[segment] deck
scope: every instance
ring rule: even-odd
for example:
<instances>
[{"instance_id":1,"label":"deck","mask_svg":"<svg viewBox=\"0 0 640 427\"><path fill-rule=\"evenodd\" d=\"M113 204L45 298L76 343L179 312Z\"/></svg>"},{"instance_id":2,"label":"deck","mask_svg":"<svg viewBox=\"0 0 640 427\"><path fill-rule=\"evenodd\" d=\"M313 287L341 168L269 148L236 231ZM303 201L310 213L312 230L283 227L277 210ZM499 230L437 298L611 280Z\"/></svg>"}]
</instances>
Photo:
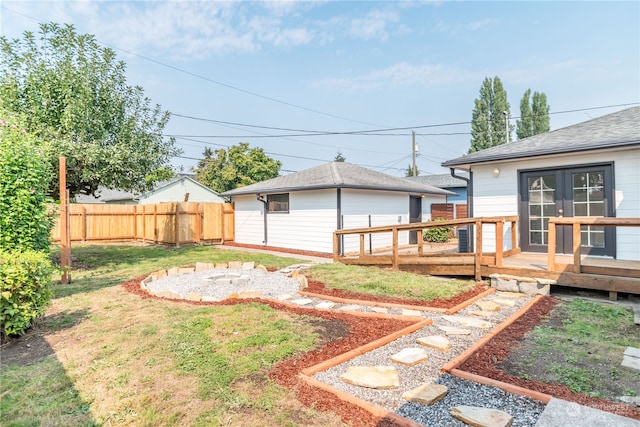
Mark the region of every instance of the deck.
<instances>
[{"instance_id":1,"label":"deck","mask_svg":"<svg viewBox=\"0 0 640 427\"><path fill-rule=\"evenodd\" d=\"M555 244L550 244L548 253L522 253L518 247L516 235L518 216L474 218L449 221L420 223L346 230L339 230L334 233L334 261L346 264L379 266L425 274L451 276L470 276L480 280L494 274L552 279L562 286L608 291L611 299L616 300L618 292L634 294L640 294L640 262L618 260L602 257L591 257L580 254L580 245L574 245L574 254L565 255L555 254ZM459 253L455 244L442 248L419 241L416 245L398 246L398 232L421 230L435 226L450 226L457 227L466 225L472 227L475 240L473 253ZM640 218L610 218L574 217L570 218L552 218L549 223L549 236L555 241L556 226L572 226L575 236L579 236L581 225L595 225L613 227L640 227ZM365 248L365 236L376 233L392 233L392 243L390 247L374 253L366 253ZM360 235L360 252L343 255L339 253L341 235ZM483 252L483 231L489 223L495 231L496 252ZM504 224L511 224L510 245L505 245L503 239ZM505 246L513 249L501 250Z\"/></svg>"}]
</instances>

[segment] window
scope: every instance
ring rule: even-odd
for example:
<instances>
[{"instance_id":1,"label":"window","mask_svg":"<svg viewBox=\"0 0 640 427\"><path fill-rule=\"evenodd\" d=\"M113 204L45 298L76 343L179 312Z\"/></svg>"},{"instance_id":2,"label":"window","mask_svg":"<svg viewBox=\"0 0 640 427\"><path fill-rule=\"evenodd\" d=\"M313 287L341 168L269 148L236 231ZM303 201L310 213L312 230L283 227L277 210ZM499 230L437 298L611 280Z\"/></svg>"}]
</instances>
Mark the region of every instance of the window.
<instances>
[{"instance_id":1,"label":"window","mask_svg":"<svg viewBox=\"0 0 640 427\"><path fill-rule=\"evenodd\" d=\"M288 192L283 194L273 194L267 195L268 209L269 213L289 213L289 196Z\"/></svg>"}]
</instances>

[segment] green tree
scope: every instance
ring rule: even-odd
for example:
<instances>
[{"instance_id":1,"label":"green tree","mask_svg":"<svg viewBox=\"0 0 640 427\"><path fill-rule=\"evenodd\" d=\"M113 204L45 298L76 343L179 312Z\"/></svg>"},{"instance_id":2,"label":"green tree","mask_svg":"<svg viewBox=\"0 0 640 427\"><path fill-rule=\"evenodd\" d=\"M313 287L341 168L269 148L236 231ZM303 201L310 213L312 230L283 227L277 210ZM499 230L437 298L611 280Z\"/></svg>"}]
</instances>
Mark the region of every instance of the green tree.
<instances>
[{"instance_id":1,"label":"green tree","mask_svg":"<svg viewBox=\"0 0 640 427\"><path fill-rule=\"evenodd\" d=\"M408 165L406 170L405 171L405 176L408 177L414 176L413 173L413 167L412 165ZM416 176L420 175L420 171L416 168Z\"/></svg>"},{"instance_id":2,"label":"green tree","mask_svg":"<svg viewBox=\"0 0 640 427\"><path fill-rule=\"evenodd\" d=\"M206 148L203 153L204 158L199 161L195 171L198 181L220 193L240 187L277 177L281 166L281 162L268 157L262 148L250 148L248 143L240 143L231 147L227 150L223 149L213 150Z\"/></svg>"},{"instance_id":3,"label":"green tree","mask_svg":"<svg viewBox=\"0 0 640 427\"><path fill-rule=\"evenodd\" d=\"M529 88L524 94L520 104L520 118L516 123L516 134L519 140L525 138L542 133L550 131L549 107L545 93L534 92L531 101L531 91Z\"/></svg>"},{"instance_id":4,"label":"green tree","mask_svg":"<svg viewBox=\"0 0 640 427\"><path fill-rule=\"evenodd\" d=\"M469 153L481 150L508 142L512 127L507 121L510 114L510 108L507 98L507 94L499 78L497 76L493 79L486 77L481 86L479 93L479 98L475 99L471 125L471 144Z\"/></svg>"},{"instance_id":5,"label":"green tree","mask_svg":"<svg viewBox=\"0 0 640 427\"><path fill-rule=\"evenodd\" d=\"M345 162L346 160L346 159L342 154L340 151L338 151L334 159L334 162Z\"/></svg>"},{"instance_id":6,"label":"green tree","mask_svg":"<svg viewBox=\"0 0 640 427\"><path fill-rule=\"evenodd\" d=\"M73 26L50 23L40 25L39 37L30 32L25 32L23 40L0 37L0 105L10 111L21 113L26 117L26 129L41 140L50 163L56 166L60 155L67 158L67 181L71 196L78 194L93 194L99 186L141 192L151 189L154 181L170 177L174 172L168 167L170 158L180 152L174 145L174 141L163 137L162 132L169 118L169 113L161 110L159 105L152 106L141 87L128 85L125 76L125 63L117 60L114 50L100 46L92 35L78 35ZM50 189L51 195L58 197L58 180L53 180Z\"/></svg>"}]
</instances>

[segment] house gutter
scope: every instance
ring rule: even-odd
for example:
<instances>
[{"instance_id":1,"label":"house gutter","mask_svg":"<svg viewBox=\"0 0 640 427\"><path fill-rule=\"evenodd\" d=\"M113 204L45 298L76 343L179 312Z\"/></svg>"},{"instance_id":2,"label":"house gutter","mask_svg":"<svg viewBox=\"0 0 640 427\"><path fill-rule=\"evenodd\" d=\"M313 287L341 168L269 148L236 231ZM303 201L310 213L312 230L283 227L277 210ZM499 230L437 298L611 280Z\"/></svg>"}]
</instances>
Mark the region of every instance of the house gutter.
<instances>
[{"instance_id":1,"label":"house gutter","mask_svg":"<svg viewBox=\"0 0 640 427\"><path fill-rule=\"evenodd\" d=\"M267 217L268 207L267 201L263 195L257 194L256 196L257 200L263 203L263 212L264 212L263 216L264 238L263 243L266 247L267 245L268 237L267 233L268 227Z\"/></svg>"},{"instance_id":2,"label":"house gutter","mask_svg":"<svg viewBox=\"0 0 640 427\"><path fill-rule=\"evenodd\" d=\"M453 178L464 180L467 184L467 218L473 218L473 192L472 173L469 168L469 178L455 174L456 170L454 166L450 168L450 173ZM473 249L472 241L473 243L472 234L472 230L471 225L467 225L468 246L468 250L471 252Z\"/></svg>"}]
</instances>

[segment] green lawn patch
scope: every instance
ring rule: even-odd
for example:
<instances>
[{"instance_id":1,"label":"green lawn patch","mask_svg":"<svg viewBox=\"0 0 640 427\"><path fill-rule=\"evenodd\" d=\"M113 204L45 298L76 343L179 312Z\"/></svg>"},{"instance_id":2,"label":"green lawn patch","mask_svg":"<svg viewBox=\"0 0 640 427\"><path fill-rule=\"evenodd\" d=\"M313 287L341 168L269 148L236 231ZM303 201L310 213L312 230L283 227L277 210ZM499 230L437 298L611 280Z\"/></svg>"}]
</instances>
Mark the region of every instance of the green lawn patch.
<instances>
[{"instance_id":1,"label":"green lawn patch","mask_svg":"<svg viewBox=\"0 0 640 427\"><path fill-rule=\"evenodd\" d=\"M476 282L472 280L465 280L437 278L406 272L385 270L375 267L368 267L339 264L321 264L313 266L310 272L310 277L324 283L327 288L338 289L357 293L430 301L437 299L449 299L476 287Z\"/></svg>"}]
</instances>

